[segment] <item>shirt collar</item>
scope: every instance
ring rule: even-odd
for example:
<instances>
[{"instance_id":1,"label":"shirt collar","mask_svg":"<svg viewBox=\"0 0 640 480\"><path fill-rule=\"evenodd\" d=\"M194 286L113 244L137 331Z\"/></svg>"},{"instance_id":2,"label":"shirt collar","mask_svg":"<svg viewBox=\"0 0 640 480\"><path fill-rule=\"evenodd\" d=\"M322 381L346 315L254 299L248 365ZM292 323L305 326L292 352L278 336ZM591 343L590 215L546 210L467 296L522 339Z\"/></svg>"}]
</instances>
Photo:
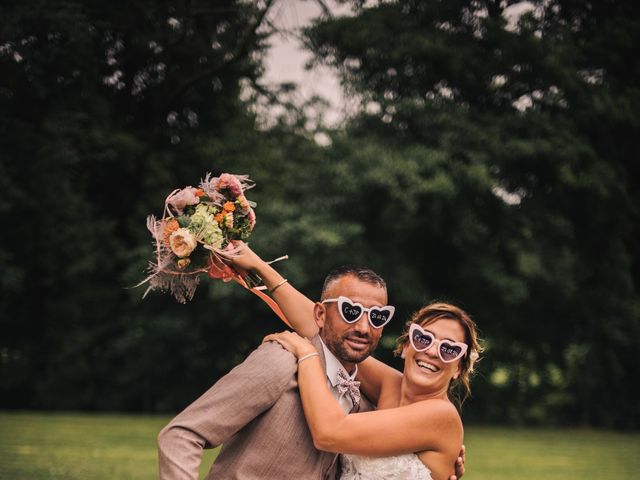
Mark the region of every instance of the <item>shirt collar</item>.
<instances>
[{"instance_id":1,"label":"shirt collar","mask_svg":"<svg viewBox=\"0 0 640 480\"><path fill-rule=\"evenodd\" d=\"M349 375L347 371L340 362L335 356L328 348L320 338L320 342L322 346L325 358L326 369L326 373L327 377L331 383L331 385L335 387L338 382L338 371L342 369L346 372L348 376L352 381L356 377L358 369L357 363L355 367L353 374Z\"/></svg>"}]
</instances>

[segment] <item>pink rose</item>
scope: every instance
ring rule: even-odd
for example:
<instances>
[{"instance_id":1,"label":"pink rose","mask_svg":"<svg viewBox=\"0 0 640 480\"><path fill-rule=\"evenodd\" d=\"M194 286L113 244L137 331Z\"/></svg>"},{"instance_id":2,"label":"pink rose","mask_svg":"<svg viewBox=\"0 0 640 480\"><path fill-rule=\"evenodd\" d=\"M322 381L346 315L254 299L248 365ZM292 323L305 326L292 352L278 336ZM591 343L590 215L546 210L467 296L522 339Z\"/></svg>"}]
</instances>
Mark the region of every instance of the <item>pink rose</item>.
<instances>
[{"instance_id":1,"label":"pink rose","mask_svg":"<svg viewBox=\"0 0 640 480\"><path fill-rule=\"evenodd\" d=\"M226 173L222 173L219 178L215 189L221 192L227 189L235 198L243 194L242 186L239 180L234 175Z\"/></svg>"},{"instance_id":2,"label":"pink rose","mask_svg":"<svg viewBox=\"0 0 640 480\"><path fill-rule=\"evenodd\" d=\"M177 211L182 212L185 207L189 205L194 205L199 203L199 198L197 194L198 189L190 186L184 188L173 195L168 199L168 204L175 208Z\"/></svg>"}]
</instances>

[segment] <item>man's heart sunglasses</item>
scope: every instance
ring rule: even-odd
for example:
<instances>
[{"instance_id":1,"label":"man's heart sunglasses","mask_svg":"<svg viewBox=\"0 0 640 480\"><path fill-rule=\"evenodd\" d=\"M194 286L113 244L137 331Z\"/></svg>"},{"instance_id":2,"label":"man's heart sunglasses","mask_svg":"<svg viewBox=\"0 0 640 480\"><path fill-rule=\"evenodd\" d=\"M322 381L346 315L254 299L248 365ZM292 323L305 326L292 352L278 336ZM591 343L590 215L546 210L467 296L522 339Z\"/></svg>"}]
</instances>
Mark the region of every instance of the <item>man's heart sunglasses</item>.
<instances>
[{"instance_id":1,"label":"man's heart sunglasses","mask_svg":"<svg viewBox=\"0 0 640 480\"><path fill-rule=\"evenodd\" d=\"M365 312L368 313L368 321L373 328L381 328L391 320L395 311L395 307L390 305L384 306L373 306L369 308L364 307L362 304L355 302L348 298L343 296L336 298L325 299L320 303L337 303L338 309L343 320L350 324L357 322Z\"/></svg>"}]
</instances>

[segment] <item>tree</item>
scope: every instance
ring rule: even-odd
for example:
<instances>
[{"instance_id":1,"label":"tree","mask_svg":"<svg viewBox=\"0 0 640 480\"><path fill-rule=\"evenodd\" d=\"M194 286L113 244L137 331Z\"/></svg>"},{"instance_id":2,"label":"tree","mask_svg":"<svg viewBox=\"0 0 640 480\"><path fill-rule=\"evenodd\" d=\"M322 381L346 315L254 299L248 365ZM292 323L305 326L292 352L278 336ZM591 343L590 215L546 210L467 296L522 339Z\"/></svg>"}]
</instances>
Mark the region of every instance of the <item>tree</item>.
<instances>
[{"instance_id":1,"label":"tree","mask_svg":"<svg viewBox=\"0 0 640 480\"><path fill-rule=\"evenodd\" d=\"M168 365L167 351L184 350L188 341L197 360L188 359L195 374L210 366L211 355L197 356L198 350L212 347L201 338L190 338L191 317L204 319L208 306L203 302L189 313L169 303L141 304L140 292L126 289L142 278L150 243L144 228L145 216L160 208L165 194L177 185L194 183L208 171L224 167L200 148L202 140L220 137L233 128L253 129L254 120L239 97L242 82L252 83L259 77L267 32L263 20L273 1L255 3L238 1L161 3L141 0L108 4L89 0L45 2L34 0L23 2L4 2L0 8L3 21L0 31L0 185L5 194L0 213L5 229L0 250L1 274L0 324L4 332L0 344L1 406L6 407L155 409L171 403L170 395L158 395L162 378L159 369ZM169 373L188 369L178 360L164 370ZM174 376L188 383L190 374ZM230 348L220 339L222 353Z\"/></svg>"},{"instance_id":2,"label":"tree","mask_svg":"<svg viewBox=\"0 0 640 480\"><path fill-rule=\"evenodd\" d=\"M630 388L640 377L632 346L640 337L640 317L638 289L638 177L633 145L638 134L638 62L633 52L640 30L637 4L630 2L532 2L533 9L517 20L509 17L518 2L460 1L439 2L412 1L380 2L369 8L354 0L354 16L322 19L306 32L309 45L320 62L339 68L346 87L362 98L363 110L349 122L346 135L337 135L333 148L342 180L361 179L342 215L348 218L361 218L367 252L388 252L388 261L395 266L391 278L402 281L401 301L415 308L420 298L448 297L473 311L486 334L489 348L469 418L522 422L577 421L598 425L637 426L640 416Z\"/></svg>"}]
</instances>

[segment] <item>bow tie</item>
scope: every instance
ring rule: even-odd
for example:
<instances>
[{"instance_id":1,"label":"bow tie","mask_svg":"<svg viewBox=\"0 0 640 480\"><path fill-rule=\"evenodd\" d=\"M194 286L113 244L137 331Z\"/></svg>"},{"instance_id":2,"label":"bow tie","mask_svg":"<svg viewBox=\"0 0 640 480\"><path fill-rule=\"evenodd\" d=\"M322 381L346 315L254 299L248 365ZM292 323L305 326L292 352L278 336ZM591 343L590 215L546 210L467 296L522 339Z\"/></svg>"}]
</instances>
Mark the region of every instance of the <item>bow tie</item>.
<instances>
[{"instance_id":1,"label":"bow tie","mask_svg":"<svg viewBox=\"0 0 640 480\"><path fill-rule=\"evenodd\" d=\"M354 409L358 408L360 400L360 393L359 388L360 382L350 379L346 372L341 368L338 372L338 381L336 387L339 393L341 398L347 393L348 393L352 401Z\"/></svg>"}]
</instances>

